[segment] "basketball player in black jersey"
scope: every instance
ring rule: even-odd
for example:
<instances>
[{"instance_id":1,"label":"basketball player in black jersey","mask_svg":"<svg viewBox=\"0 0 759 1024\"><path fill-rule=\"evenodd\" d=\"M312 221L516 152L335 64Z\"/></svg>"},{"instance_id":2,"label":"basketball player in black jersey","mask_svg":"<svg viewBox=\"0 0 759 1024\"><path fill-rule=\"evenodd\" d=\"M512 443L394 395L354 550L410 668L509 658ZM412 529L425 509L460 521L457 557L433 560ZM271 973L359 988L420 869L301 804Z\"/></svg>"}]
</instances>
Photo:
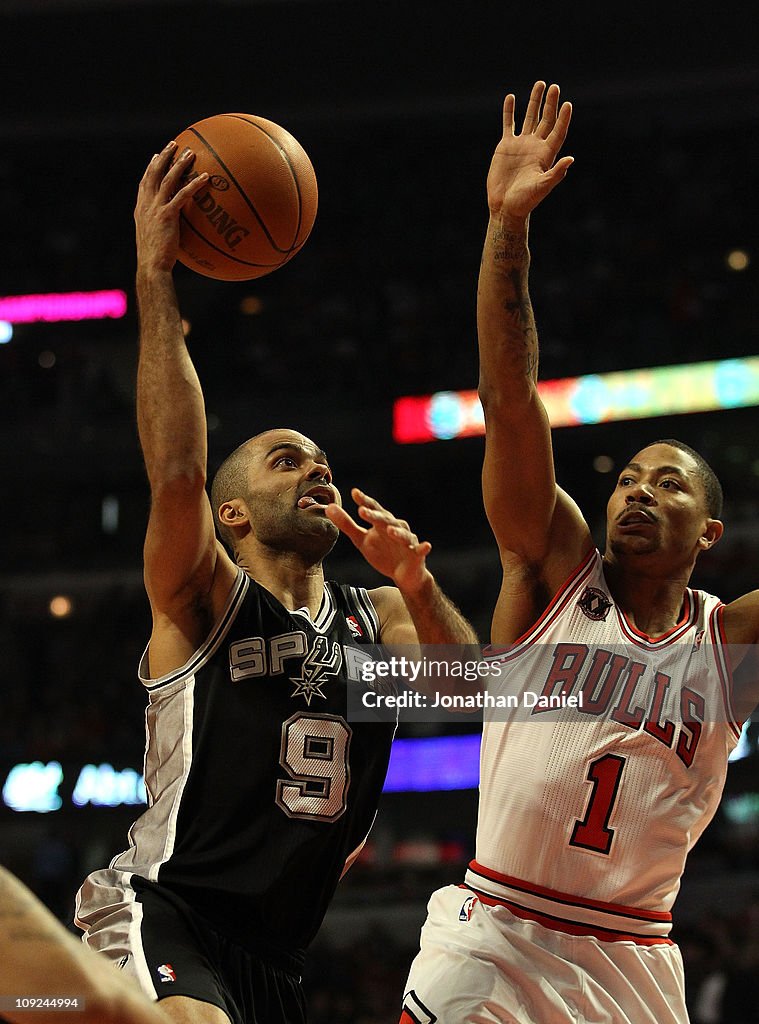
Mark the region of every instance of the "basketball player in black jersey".
<instances>
[{"instance_id":1,"label":"basketball player in black jersey","mask_svg":"<svg viewBox=\"0 0 759 1024\"><path fill-rule=\"evenodd\" d=\"M172 1020L192 1024L293 1024L306 1020L299 977L304 950L315 934L341 876L359 852L373 822L388 763L393 723L349 723L345 718L347 690L358 686L362 646L373 643L474 643L474 632L439 589L424 563L431 547L365 493L353 490L363 527L343 511L326 455L314 442L293 429L268 430L243 444L226 460L206 494L206 425L201 388L185 344L172 277L181 209L205 182L204 174L183 185L193 155L175 153L172 143L148 164L136 205L140 350L137 389L138 428L153 497L145 546L145 579L154 626L139 672L149 696L145 774L149 808L129 831L130 848L85 881L77 901L77 920L90 947L103 952L136 978ZM321 564L343 529L369 562L396 584L371 591L325 582ZM216 526L235 554L231 557L215 535Z\"/></svg>"}]
</instances>

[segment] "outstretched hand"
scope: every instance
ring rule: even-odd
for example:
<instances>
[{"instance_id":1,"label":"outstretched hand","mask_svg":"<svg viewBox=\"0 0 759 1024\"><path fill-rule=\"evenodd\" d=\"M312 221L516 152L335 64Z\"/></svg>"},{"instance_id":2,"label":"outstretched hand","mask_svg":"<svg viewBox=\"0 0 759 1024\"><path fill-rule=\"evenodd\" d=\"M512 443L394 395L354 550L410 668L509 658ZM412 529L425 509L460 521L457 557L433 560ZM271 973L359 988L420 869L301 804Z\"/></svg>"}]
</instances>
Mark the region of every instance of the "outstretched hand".
<instances>
[{"instance_id":1,"label":"outstretched hand","mask_svg":"<svg viewBox=\"0 0 759 1024\"><path fill-rule=\"evenodd\" d=\"M545 82L538 82L533 86L520 135L515 134L514 116L515 98L513 94L506 95L503 108L503 135L494 153L487 179L488 202L491 214L516 220L524 220L564 177L573 160L569 155L555 160L566 138L572 111L571 104L566 102L559 107L559 86L552 83L546 92Z\"/></svg>"},{"instance_id":2,"label":"outstretched hand","mask_svg":"<svg viewBox=\"0 0 759 1024\"><path fill-rule=\"evenodd\" d=\"M207 173L195 175L187 182L184 177L191 171L194 155L189 149L185 150L172 162L176 152L176 143L170 142L161 152L153 156L140 182L134 215L136 226L138 263L170 272L174 265L179 241L179 216L182 209L208 180Z\"/></svg>"},{"instance_id":3,"label":"outstretched hand","mask_svg":"<svg viewBox=\"0 0 759 1024\"><path fill-rule=\"evenodd\" d=\"M361 527L341 506L334 504L327 505L326 515L341 531L347 535L369 564L379 572L393 580L401 592L411 594L419 589L429 576L425 560L432 546L429 542L420 542L405 520L398 519L375 500L358 489L353 487L351 494L358 507L358 516L369 524L368 528Z\"/></svg>"}]
</instances>

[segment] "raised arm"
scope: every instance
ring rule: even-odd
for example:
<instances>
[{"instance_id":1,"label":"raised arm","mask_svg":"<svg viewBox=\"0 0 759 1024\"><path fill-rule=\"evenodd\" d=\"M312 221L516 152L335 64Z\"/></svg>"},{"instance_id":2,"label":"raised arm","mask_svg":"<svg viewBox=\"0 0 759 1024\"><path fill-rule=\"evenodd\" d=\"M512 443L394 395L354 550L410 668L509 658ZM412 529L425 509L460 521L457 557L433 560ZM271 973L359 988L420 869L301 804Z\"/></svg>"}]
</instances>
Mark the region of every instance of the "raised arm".
<instances>
[{"instance_id":1,"label":"raised arm","mask_svg":"<svg viewBox=\"0 0 759 1024\"><path fill-rule=\"evenodd\" d=\"M575 504L556 486L549 420L537 390L538 366L538 338L528 290L529 253L528 228L530 213L565 176L573 158L556 159L566 137L572 110L568 102L559 107L559 86L537 82L532 90L520 135L515 134L514 119L515 97L508 94L503 106L503 134L493 156L486 184L490 214L479 277L477 315L480 358L480 397L485 412L486 446L483 473L483 493L486 512L500 549L505 572L516 578L539 577L544 591L555 590L591 545L589 530ZM517 617L528 620L532 610L525 607Z\"/></svg>"},{"instance_id":2,"label":"raised arm","mask_svg":"<svg viewBox=\"0 0 759 1024\"><path fill-rule=\"evenodd\" d=\"M151 508L144 550L146 587L151 604L154 624L149 656L151 676L160 676L182 665L205 638L237 570L215 536L214 519L205 488L207 468L206 418L200 384L186 346L172 275L178 244L180 210L205 183L207 175L200 175L183 185L183 176L191 169L192 155L185 152L172 164L176 146L172 143L152 159L141 181L135 211L138 264L136 286L140 325L140 350L137 380L137 417L139 434L151 490Z\"/></svg>"}]
</instances>

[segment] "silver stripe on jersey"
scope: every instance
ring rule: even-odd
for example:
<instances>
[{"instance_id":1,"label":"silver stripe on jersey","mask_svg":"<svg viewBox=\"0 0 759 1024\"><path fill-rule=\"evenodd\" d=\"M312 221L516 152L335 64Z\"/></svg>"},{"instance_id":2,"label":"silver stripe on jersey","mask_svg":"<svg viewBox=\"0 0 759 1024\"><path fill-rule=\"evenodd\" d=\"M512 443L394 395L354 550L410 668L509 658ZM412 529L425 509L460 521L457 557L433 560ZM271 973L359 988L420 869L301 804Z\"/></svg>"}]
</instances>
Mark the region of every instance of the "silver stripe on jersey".
<instances>
[{"instance_id":1,"label":"silver stripe on jersey","mask_svg":"<svg viewBox=\"0 0 759 1024\"><path fill-rule=\"evenodd\" d=\"M336 607L329 583L324 582L322 598L319 609L315 617L312 619L307 608L301 608L290 611L286 609L292 615L299 616L303 616L316 631L323 634L329 631L336 611Z\"/></svg>"},{"instance_id":2,"label":"silver stripe on jersey","mask_svg":"<svg viewBox=\"0 0 759 1024\"><path fill-rule=\"evenodd\" d=\"M161 866L169 860L174 851L177 821L186 784L193 763L194 675L184 681L171 692L162 689L147 711L148 728L150 736L149 751L144 768L145 783L149 798L149 807L129 829L129 848L116 856L108 867L112 869L133 871L153 881L158 879ZM155 725L160 708L161 732ZM174 742L177 736L181 737L181 743Z\"/></svg>"},{"instance_id":3,"label":"silver stripe on jersey","mask_svg":"<svg viewBox=\"0 0 759 1024\"><path fill-rule=\"evenodd\" d=\"M363 588L347 587L354 604L354 612L365 632L368 642L377 644L379 637L379 620L368 592Z\"/></svg>"},{"instance_id":4,"label":"silver stripe on jersey","mask_svg":"<svg viewBox=\"0 0 759 1024\"><path fill-rule=\"evenodd\" d=\"M183 666L161 677L152 678L147 674L149 644L145 649L139 664L139 679L149 691L161 688L193 674L206 663L215 652L229 629L247 593L250 581L244 571L240 569L232 587L222 614L206 640Z\"/></svg>"}]
</instances>

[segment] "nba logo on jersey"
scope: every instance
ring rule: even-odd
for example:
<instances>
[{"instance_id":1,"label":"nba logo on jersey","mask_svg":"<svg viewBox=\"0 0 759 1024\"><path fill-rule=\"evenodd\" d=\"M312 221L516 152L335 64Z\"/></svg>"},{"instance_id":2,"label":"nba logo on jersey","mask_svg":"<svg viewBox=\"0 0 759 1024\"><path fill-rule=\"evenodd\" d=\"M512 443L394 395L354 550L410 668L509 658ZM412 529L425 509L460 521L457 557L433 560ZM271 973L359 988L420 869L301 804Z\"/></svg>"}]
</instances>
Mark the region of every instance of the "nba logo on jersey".
<instances>
[{"instance_id":1,"label":"nba logo on jersey","mask_svg":"<svg viewBox=\"0 0 759 1024\"><path fill-rule=\"evenodd\" d=\"M363 636L363 632L355 616L351 615L346 616L346 622L350 630L353 637L356 638Z\"/></svg>"},{"instance_id":2,"label":"nba logo on jersey","mask_svg":"<svg viewBox=\"0 0 759 1024\"><path fill-rule=\"evenodd\" d=\"M605 619L611 606L611 602L605 593L597 588L593 587L586 587L579 600L578 604L583 613L591 620L598 621Z\"/></svg>"},{"instance_id":3,"label":"nba logo on jersey","mask_svg":"<svg viewBox=\"0 0 759 1024\"><path fill-rule=\"evenodd\" d=\"M157 971L160 977L162 983L171 982L176 981L176 975L173 967L169 964L165 964L158 966Z\"/></svg>"},{"instance_id":4,"label":"nba logo on jersey","mask_svg":"<svg viewBox=\"0 0 759 1024\"><path fill-rule=\"evenodd\" d=\"M471 918L474 908L478 901L478 897L474 896L469 896L464 902L459 913L459 921L468 922Z\"/></svg>"}]
</instances>

